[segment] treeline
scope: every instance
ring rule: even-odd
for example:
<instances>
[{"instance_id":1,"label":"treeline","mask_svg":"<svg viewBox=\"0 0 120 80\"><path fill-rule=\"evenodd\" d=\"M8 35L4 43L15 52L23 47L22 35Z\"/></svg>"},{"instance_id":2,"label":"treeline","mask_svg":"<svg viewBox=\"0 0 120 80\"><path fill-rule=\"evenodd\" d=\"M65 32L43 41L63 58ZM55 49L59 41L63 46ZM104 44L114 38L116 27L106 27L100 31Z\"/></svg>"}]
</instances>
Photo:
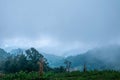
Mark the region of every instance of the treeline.
<instances>
[{"instance_id":1,"label":"treeline","mask_svg":"<svg viewBox=\"0 0 120 80\"><path fill-rule=\"evenodd\" d=\"M61 67L56 68L52 68L48 65L50 64L48 63L46 58L34 48L31 48L27 50L26 49L25 53L21 53L17 55L11 54L7 57L5 58L7 59L2 60L0 63L1 64L0 68L0 72L7 73L13 73L23 71L27 72L38 71L40 70L40 65L41 67L40 62L41 59L44 61L42 67L43 65L43 71L45 72L49 71L62 72L66 69L65 68L61 66Z\"/></svg>"},{"instance_id":2,"label":"treeline","mask_svg":"<svg viewBox=\"0 0 120 80\"><path fill-rule=\"evenodd\" d=\"M85 63L83 66L83 71L77 71L71 70L71 64L72 64L69 60L65 60L64 62L65 66L55 67L57 68L51 68L48 63L46 58L34 48L31 48L22 53L16 55L12 54L8 54L6 58L1 60L0 63L0 80L120 80L120 72L118 71L101 71L95 70L91 71L87 70L87 67ZM45 74L40 74L38 73L43 73L41 72L45 72Z\"/></svg>"},{"instance_id":3,"label":"treeline","mask_svg":"<svg viewBox=\"0 0 120 80\"><path fill-rule=\"evenodd\" d=\"M47 72L51 72L49 71L57 73L66 72L70 72L75 70L73 69L72 68L72 62L66 59L65 59L63 63L64 65L65 66L53 67L55 68L50 67L48 62L46 58L34 48L30 48L30 49L24 51L26 52L22 52L15 54L11 54L6 52L2 49L0 53L2 53L0 57L3 59L0 59L0 73L14 73L22 71L25 72L34 72L32 71L38 72L39 70L39 73ZM87 70L86 65L84 63L82 71L83 70L85 73ZM3 57L4 55L4 59Z\"/></svg>"}]
</instances>

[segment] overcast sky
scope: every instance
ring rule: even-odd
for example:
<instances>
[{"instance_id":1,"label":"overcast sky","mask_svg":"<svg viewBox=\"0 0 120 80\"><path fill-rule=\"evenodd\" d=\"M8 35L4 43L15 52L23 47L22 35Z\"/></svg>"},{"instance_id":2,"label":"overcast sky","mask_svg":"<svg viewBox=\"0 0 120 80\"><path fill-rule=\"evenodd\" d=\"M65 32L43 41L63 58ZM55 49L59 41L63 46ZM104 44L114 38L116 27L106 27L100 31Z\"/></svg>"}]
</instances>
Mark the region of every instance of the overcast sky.
<instances>
[{"instance_id":1,"label":"overcast sky","mask_svg":"<svg viewBox=\"0 0 120 80\"><path fill-rule=\"evenodd\" d=\"M90 49L101 46L112 44L120 44L120 0L0 0L0 47L3 48L13 47L14 48L20 47L21 48L26 48L33 47L41 49L53 54L62 55L66 52L73 51L79 51L79 53L81 53Z\"/></svg>"}]
</instances>

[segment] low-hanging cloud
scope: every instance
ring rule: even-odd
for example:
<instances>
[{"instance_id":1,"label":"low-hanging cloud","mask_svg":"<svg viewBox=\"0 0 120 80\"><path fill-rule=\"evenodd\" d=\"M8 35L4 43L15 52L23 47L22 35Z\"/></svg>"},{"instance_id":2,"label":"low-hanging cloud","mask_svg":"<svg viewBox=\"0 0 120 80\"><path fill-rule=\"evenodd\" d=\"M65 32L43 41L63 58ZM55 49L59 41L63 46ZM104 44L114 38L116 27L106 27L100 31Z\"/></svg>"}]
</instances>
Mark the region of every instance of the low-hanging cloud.
<instances>
[{"instance_id":1,"label":"low-hanging cloud","mask_svg":"<svg viewBox=\"0 0 120 80\"><path fill-rule=\"evenodd\" d=\"M39 48L44 48L48 50L49 52L54 53L61 52L58 54L74 49L78 49L81 51L83 51L99 46L111 44L119 44L120 36L120 7L120 1L118 0L73 0L62 0L58 1L54 0L48 0L44 1L36 0L35 1L31 0L18 0L20 1L12 0L4 0L6 1L1 0L0 3L0 18L0 41L1 47L15 46L16 47L31 47L31 46Z\"/></svg>"}]
</instances>

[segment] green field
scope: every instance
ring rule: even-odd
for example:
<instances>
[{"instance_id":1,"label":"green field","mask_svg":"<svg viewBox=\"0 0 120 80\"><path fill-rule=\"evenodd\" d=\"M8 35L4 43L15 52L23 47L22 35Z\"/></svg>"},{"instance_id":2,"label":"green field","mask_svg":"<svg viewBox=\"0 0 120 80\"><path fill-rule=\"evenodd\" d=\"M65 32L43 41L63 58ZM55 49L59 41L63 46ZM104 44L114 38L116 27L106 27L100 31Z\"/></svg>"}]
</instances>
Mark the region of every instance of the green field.
<instances>
[{"instance_id":1,"label":"green field","mask_svg":"<svg viewBox=\"0 0 120 80\"><path fill-rule=\"evenodd\" d=\"M114 71L94 71L82 72L76 71L68 73L67 72L63 73L58 73L50 72L44 73L44 75L40 78L39 74L37 73L39 72L32 72L26 73L28 72L24 72L20 71L22 72L11 74L2 74L0 78L0 80L120 80L120 72Z\"/></svg>"}]
</instances>

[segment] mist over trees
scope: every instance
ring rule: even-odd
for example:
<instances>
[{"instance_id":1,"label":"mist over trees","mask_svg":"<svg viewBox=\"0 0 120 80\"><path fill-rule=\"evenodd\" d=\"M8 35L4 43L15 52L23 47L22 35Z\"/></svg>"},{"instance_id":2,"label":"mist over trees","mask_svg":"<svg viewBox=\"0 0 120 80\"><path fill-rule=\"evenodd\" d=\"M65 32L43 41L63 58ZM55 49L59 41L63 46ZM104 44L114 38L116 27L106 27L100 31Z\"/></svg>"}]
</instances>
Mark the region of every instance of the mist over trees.
<instances>
[{"instance_id":1,"label":"mist over trees","mask_svg":"<svg viewBox=\"0 0 120 80\"><path fill-rule=\"evenodd\" d=\"M57 80L55 79L62 80L69 80L70 78L73 80L73 78L77 80L81 80L84 78L87 80L91 79L92 80L97 80L100 76L107 79L104 80L117 80L119 79L119 66L118 59L119 58L115 59L117 53L117 57L119 57L119 48L113 48L109 50L110 49L98 50L92 51L92 50L87 52L86 54L82 54L75 56L70 56L63 59L56 59L60 57L58 57L50 55L51 56L46 58L44 55L34 48L31 48L24 51L20 50L20 49L17 51L12 50L13 54L11 53L6 52L4 49L0 49L0 78L4 80L15 80L13 79L20 80L50 80L48 79ZM51 67L47 59L48 59L51 58L50 61L55 60L57 61L60 66L56 67ZM106 60L106 57L110 56L114 59L115 60ZM104 53L109 51L109 55L105 55ZM96 56L96 52L100 53L102 54L97 55ZM114 61L110 63L108 63L106 62L109 61ZM101 59L100 56L104 54L104 55ZM59 63L63 63L64 64L59 64ZM114 51L114 55L113 57L113 53ZM103 80L105 79L101 79ZM107 61L104 61L105 60ZM113 71L110 71L111 70ZM97 75L94 75L95 74ZM102 74L104 75L101 75ZM64 78L61 78L62 77ZM4 79L5 78L7 79Z\"/></svg>"},{"instance_id":2,"label":"mist over trees","mask_svg":"<svg viewBox=\"0 0 120 80\"><path fill-rule=\"evenodd\" d=\"M12 52L14 53L9 53L4 50L5 49L0 49L0 72L13 73L21 71L25 71L29 72L34 71L40 71L40 60L42 59L44 60L43 69L44 72L50 71L59 72L63 72L68 71L66 72L78 70L82 71L91 70L120 70L120 66L119 59L118 61L120 54L119 56L120 49L117 45L116 47L112 47L101 49L99 49L91 50L83 54L81 54L74 56L69 56L65 58L62 58L58 56L47 54L49 55L40 52L34 48L31 48L27 50L23 51L19 49L14 51L13 49ZM49 64L50 62L50 66Z\"/></svg>"},{"instance_id":3,"label":"mist over trees","mask_svg":"<svg viewBox=\"0 0 120 80\"><path fill-rule=\"evenodd\" d=\"M21 71L25 71L29 72L34 71L39 71L39 64L38 63L41 58L44 58L44 65L43 63L44 67L44 71L46 71L50 70L50 67L48 65L47 59L34 48L31 48L25 51L27 53L23 54L23 53L16 55L10 55L4 59L3 64L2 62L1 66L2 64L1 69L3 72L12 73L13 73Z\"/></svg>"}]
</instances>

